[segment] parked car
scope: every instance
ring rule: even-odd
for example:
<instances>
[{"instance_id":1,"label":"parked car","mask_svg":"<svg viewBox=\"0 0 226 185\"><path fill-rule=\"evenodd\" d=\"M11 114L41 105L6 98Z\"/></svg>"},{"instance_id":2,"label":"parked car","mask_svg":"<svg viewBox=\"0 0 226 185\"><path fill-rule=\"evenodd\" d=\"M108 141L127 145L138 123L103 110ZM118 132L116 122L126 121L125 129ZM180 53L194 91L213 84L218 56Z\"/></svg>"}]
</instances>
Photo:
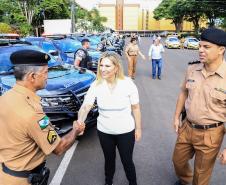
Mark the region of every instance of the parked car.
<instances>
[{"instance_id":1,"label":"parked car","mask_svg":"<svg viewBox=\"0 0 226 185\"><path fill-rule=\"evenodd\" d=\"M81 70L76 68L72 65L67 64L61 65L61 63L55 60L55 58L51 56L51 59L48 64L49 68L49 72L48 77L47 84L46 88L37 92L37 93L41 98L41 103L44 111L50 119L59 134L65 133L69 131L72 127L70 120L77 119L77 115L78 111L82 104L86 93L91 84L95 79L95 75L92 71L86 70ZM10 60L10 56L13 52L24 49L37 50L44 52L43 50L36 46L20 43L18 44L16 43L8 45L7 46L5 42L2 47L0 42L0 95L4 94L7 91L12 88L16 81L13 74L13 70L12 65ZM86 121L87 127L88 127L96 123L96 119L98 114L97 108L98 107L94 106L88 116Z\"/></svg>"},{"instance_id":2,"label":"parked car","mask_svg":"<svg viewBox=\"0 0 226 185\"><path fill-rule=\"evenodd\" d=\"M165 41L165 47L168 48L180 48L180 40L176 37L167 37Z\"/></svg>"},{"instance_id":3,"label":"parked car","mask_svg":"<svg viewBox=\"0 0 226 185\"><path fill-rule=\"evenodd\" d=\"M75 53L78 49L82 47L80 42L76 40L68 38L64 39L61 39L53 40L53 42L59 50L60 50L66 54L69 59L68 62L69 64L73 64L75 59L74 58ZM98 61L101 55L101 52L94 50L96 49L91 48L87 50L90 56L90 62L88 64L88 69L89 69L95 72L97 71L97 67Z\"/></svg>"},{"instance_id":4,"label":"parked car","mask_svg":"<svg viewBox=\"0 0 226 185\"><path fill-rule=\"evenodd\" d=\"M199 49L199 40L195 38L189 37L187 38L185 38L184 47L184 48L191 49Z\"/></svg>"}]
</instances>

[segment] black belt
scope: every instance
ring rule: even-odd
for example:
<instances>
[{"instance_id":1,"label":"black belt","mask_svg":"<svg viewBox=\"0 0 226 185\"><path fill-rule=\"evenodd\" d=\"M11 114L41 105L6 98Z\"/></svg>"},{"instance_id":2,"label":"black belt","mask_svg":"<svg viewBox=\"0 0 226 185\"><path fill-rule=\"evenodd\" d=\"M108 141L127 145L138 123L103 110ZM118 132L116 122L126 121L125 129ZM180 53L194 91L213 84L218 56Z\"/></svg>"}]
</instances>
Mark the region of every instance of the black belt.
<instances>
[{"instance_id":1,"label":"black belt","mask_svg":"<svg viewBox=\"0 0 226 185\"><path fill-rule=\"evenodd\" d=\"M40 172L43 167L44 169L45 163L44 161L43 163L42 163L38 166L32 170L28 171L24 170L26 171L17 171L9 169L3 162L2 164L2 168L3 172L4 172L10 175L17 177L28 178L28 176L32 173L36 173Z\"/></svg>"},{"instance_id":2,"label":"black belt","mask_svg":"<svg viewBox=\"0 0 226 185\"><path fill-rule=\"evenodd\" d=\"M222 125L224 122L214 123L216 124L205 125L201 125L195 124L191 122L188 120L187 120L191 127L193 128L206 130L211 128L215 128Z\"/></svg>"}]
</instances>

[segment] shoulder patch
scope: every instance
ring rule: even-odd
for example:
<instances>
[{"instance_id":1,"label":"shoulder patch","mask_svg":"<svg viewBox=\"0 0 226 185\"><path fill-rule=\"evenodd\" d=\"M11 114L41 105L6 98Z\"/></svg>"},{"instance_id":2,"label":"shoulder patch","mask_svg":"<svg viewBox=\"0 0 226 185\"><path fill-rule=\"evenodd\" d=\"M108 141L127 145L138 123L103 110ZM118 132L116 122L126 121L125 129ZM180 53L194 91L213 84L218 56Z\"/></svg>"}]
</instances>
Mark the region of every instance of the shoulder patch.
<instances>
[{"instance_id":1,"label":"shoulder patch","mask_svg":"<svg viewBox=\"0 0 226 185\"><path fill-rule=\"evenodd\" d=\"M51 144L52 145L56 140L57 139L57 135L55 130L52 130L50 129L47 136L47 139L50 145Z\"/></svg>"},{"instance_id":2,"label":"shoulder patch","mask_svg":"<svg viewBox=\"0 0 226 185\"><path fill-rule=\"evenodd\" d=\"M50 122L48 117L46 116L44 116L40 121L39 119L38 123L40 127L42 130L46 128L49 124Z\"/></svg>"},{"instance_id":3,"label":"shoulder patch","mask_svg":"<svg viewBox=\"0 0 226 185\"><path fill-rule=\"evenodd\" d=\"M202 62L199 61L192 61L194 62L189 62L188 65L198 64Z\"/></svg>"}]
</instances>

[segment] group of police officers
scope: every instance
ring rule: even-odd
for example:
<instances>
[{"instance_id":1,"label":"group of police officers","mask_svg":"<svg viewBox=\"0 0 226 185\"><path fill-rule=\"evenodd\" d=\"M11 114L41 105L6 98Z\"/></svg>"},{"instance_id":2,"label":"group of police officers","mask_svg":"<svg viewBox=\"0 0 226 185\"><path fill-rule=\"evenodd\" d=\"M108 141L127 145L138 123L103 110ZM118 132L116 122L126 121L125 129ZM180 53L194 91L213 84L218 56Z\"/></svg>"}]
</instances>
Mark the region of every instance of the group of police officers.
<instances>
[{"instance_id":1,"label":"group of police officers","mask_svg":"<svg viewBox=\"0 0 226 185\"><path fill-rule=\"evenodd\" d=\"M14 68L14 73L16 80L15 86L10 90L0 97L0 103L1 107L0 112L0 161L1 165L0 172L0 185L47 185L48 182L49 170L45 165L46 156L52 153L59 155L65 152L74 142L77 136L83 133L85 128L85 124L74 121L72 130L67 134L60 138L48 118L43 111L40 101L40 97L36 95L36 91L44 88L47 81L49 56L43 52L28 50L22 50L13 53L10 58ZM224 122L226 122L226 64L224 58L226 42L226 33L218 29L206 29L201 35L199 54L200 62L189 66L186 73L177 102L173 125L178 135L173 156L173 161L176 174L179 179L174 185L185 185L191 183L194 185L208 185L216 158L219 152L225 131ZM81 49L75 55L75 66L87 67L87 49L89 46L89 40L83 40ZM224 149L219 156L223 164L226 164L226 149ZM193 173L188 162L195 155L194 171ZM185 115L181 121L181 114L184 110Z\"/></svg>"}]
</instances>

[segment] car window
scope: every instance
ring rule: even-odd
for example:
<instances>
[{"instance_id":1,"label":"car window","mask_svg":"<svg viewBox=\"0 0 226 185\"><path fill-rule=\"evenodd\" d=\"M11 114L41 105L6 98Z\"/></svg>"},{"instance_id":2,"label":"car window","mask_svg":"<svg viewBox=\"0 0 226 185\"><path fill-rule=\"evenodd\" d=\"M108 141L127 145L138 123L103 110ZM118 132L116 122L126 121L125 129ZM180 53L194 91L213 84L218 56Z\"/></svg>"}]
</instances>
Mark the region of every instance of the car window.
<instances>
[{"instance_id":1,"label":"car window","mask_svg":"<svg viewBox=\"0 0 226 185\"><path fill-rule=\"evenodd\" d=\"M81 44L77 42L76 42L73 40L57 40L59 41L54 41L58 48L64 52L74 52L79 48L81 47Z\"/></svg>"},{"instance_id":2,"label":"car window","mask_svg":"<svg viewBox=\"0 0 226 185\"><path fill-rule=\"evenodd\" d=\"M55 52L56 49L54 45L52 43L48 42L43 42L42 45L42 49L47 52L51 51L49 50L54 50Z\"/></svg>"},{"instance_id":3,"label":"car window","mask_svg":"<svg viewBox=\"0 0 226 185\"><path fill-rule=\"evenodd\" d=\"M189 42L198 42L198 40L194 38L190 39L189 38Z\"/></svg>"},{"instance_id":4,"label":"car window","mask_svg":"<svg viewBox=\"0 0 226 185\"><path fill-rule=\"evenodd\" d=\"M169 41L173 42L174 41L178 41L178 39L176 38L169 38Z\"/></svg>"}]
</instances>

